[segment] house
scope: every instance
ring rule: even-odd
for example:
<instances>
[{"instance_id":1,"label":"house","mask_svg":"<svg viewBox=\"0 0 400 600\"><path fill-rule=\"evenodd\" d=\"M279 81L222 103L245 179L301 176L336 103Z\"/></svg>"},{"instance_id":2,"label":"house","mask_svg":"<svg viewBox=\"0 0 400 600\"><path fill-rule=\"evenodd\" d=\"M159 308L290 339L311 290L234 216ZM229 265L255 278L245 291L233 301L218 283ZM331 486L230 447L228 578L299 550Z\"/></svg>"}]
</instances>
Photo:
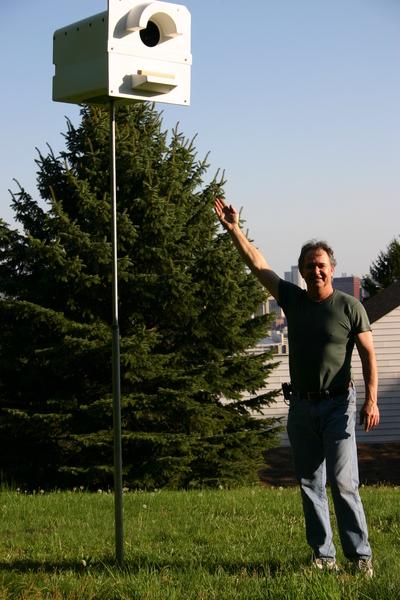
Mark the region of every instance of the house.
<instances>
[{"instance_id":1,"label":"house","mask_svg":"<svg viewBox=\"0 0 400 600\"><path fill-rule=\"evenodd\" d=\"M378 387L378 402L381 418L379 426L367 434L363 431L357 435L358 442L380 442L384 443L393 442L400 442L400 280L363 302L371 324L378 367L379 382ZM358 380L359 402L363 402L364 394L360 359L357 352L353 354L353 364L354 378Z\"/></svg>"},{"instance_id":2,"label":"house","mask_svg":"<svg viewBox=\"0 0 400 600\"><path fill-rule=\"evenodd\" d=\"M357 443L381 443L400 442L400 280L389 287L365 301L364 305L371 323L378 368L379 379L378 392L378 403L380 411L380 425L366 434L363 427L356 425ZM267 382L267 386L261 392L280 389L282 383L290 381L289 372L289 354L278 354L275 360L278 364L277 368L272 372ZM354 350L352 363L353 377L357 391L357 405L358 413L364 401L365 396L361 362L357 350ZM282 395L277 401L264 411L265 417L282 417L282 424L286 425L288 409ZM282 436L282 445L288 447L289 443L286 431ZM266 349L260 344L252 352L259 353Z\"/></svg>"}]
</instances>

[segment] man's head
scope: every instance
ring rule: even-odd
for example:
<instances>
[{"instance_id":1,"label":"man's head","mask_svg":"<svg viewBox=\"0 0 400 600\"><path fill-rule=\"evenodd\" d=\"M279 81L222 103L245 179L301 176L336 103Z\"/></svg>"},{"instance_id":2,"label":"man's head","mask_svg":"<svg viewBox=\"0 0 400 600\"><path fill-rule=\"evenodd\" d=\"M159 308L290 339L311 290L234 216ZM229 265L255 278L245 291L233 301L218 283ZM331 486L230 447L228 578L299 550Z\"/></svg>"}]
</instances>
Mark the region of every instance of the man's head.
<instances>
[{"instance_id":1,"label":"man's head","mask_svg":"<svg viewBox=\"0 0 400 600\"><path fill-rule=\"evenodd\" d=\"M298 261L298 265L299 271L302 274L304 266L304 262L306 253L311 250L314 251L323 251L327 254L332 268L335 268L337 263L332 249L325 241L321 240L319 241L315 240L311 240L303 245Z\"/></svg>"},{"instance_id":2,"label":"man's head","mask_svg":"<svg viewBox=\"0 0 400 600\"><path fill-rule=\"evenodd\" d=\"M302 248L298 263L300 273L306 282L308 294L310 298L316 301L326 300L333 292L332 281L333 274L336 263L332 250L325 241L312 241L305 244Z\"/></svg>"}]
</instances>

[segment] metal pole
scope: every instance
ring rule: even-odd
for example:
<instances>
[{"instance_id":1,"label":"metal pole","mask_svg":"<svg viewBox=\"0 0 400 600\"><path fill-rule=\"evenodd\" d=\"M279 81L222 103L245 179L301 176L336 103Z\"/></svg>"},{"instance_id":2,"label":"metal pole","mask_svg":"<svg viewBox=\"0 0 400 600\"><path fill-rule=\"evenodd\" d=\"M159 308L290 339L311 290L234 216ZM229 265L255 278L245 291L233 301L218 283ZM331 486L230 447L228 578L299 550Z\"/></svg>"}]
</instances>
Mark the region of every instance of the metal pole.
<instances>
[{"instance_id":1,"label":"metal pole","mask_svg":"<svg viewBox=\"0 0 400 600\"><path fill-rule=\"evenodd\" d=\"M115 524L116 556L119 566L123 569L123 516L122 493L122 447L121 424L121 396L120 373L120 354L118 308L118 287L117 264L117 219L116 196L116 162L115 139L115 110L114 101L110 99L110 144L111 154L110 177L112 201L112 295L113 314L112 337L112 362L113 384L113 416L114 438L114 483L115 505Z\"/></svg>"}]
</instances>

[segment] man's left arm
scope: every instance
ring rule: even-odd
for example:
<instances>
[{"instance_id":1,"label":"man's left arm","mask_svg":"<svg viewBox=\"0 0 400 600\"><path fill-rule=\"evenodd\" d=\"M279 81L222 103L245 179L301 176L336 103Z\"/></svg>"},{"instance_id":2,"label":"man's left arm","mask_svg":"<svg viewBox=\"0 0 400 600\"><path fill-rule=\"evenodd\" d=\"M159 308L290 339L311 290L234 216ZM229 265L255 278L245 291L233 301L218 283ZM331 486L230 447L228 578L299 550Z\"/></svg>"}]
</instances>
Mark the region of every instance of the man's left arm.
<instances>
[{"instance_id":1,"label":"man's left arm","mask_svg":"<svg viewBox=\"0 0 400 600\"><path fill-rule=\"evenodd\" d=\"M369 331L356 334L355 341L362 364L363 376L365 384L365 401L360 411L360 426L365 422L365 431L367 432L379 424L380 415L377 404L378 374L377 365L373 343L372 332Z\"/></svg>"}]
</instances>

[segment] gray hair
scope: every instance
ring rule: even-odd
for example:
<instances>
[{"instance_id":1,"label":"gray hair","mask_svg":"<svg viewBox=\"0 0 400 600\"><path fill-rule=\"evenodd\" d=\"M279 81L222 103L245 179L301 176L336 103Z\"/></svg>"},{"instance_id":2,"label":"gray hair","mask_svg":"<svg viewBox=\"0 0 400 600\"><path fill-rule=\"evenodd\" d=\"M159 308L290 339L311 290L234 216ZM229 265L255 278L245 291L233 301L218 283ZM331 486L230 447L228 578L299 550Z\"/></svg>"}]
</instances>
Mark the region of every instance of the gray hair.
<instances>
[{"instance_id":1,"label":"gray hair","mask_svg":"<svg viewBox=\"0 0 400 600\"><path fill-rule=\"evenodd\" d=\"M305 254L309 251L316 251L321 250L326 252L329 258L330 264L332 268L336 267L337 262L334 256L333 250L325 241L321 240L311 240L303 245L298 261L298 266L300 273L302 273L304 265Z\"/></svg>"}]
</instances>

